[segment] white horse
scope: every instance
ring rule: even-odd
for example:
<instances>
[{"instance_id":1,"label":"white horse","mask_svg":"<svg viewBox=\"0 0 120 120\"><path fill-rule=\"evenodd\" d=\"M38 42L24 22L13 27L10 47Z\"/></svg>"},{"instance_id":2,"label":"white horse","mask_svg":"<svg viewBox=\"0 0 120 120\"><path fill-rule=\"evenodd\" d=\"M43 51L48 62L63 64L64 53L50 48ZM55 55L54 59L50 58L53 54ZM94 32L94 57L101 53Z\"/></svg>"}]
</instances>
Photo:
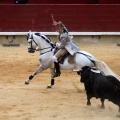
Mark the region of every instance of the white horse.
<instances>
[{"instance_id":1,"label":"white horse","mask_svg":"<svg viewBox=\"0 0 120 120\"><path fill-rule=\"evenodd\" d=\"M29 77L25 82L25 84L29 84L30 80L32 80L33 77L37 74L41 72L46 69L50 68L51 74L51 83L46 87L51 88L53 84L54 86L54 64L52 60L52 57L54 54L53 50L55 46L51 41L51 40L44 35L41 35L43 34L37 32L35 33L29 32L27 37L28 43L28 51L29 53L33 53L35 52L37 47L38 47L37 52L39 49L40 53L39 60L40 61L40 65ZM89 53L85 51L78 51L74 57L74 63L70 63L69 64L68 57L64 60L63 64L60 64L60 69L65 70L79 70L83 67L85 66L96 67L100 69L99 65L100 66L101 65L102 72L104 68L106 72L108 70L107 68L108 66L102 62L98 61L94 56Z\"/></svg>"}]
</instances>

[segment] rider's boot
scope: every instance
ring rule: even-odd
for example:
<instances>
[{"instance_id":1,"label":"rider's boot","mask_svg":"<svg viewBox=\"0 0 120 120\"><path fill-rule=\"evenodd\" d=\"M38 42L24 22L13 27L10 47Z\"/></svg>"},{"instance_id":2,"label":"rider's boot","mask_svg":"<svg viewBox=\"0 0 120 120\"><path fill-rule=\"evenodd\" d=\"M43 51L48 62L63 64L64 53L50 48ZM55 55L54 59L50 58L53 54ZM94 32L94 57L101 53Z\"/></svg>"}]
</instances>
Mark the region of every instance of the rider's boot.
<instances>
[{"instance_id":1,"label":"rider's boot","mask_svg":"<svg viewBox=\"0 0 120 120\"><path fill-rule=\"evenodd\" d=\"M60 70L59 62L54 62L56 73L55 71L54 77L59 77L61 73Z\"/></svg>"}]
</instances>

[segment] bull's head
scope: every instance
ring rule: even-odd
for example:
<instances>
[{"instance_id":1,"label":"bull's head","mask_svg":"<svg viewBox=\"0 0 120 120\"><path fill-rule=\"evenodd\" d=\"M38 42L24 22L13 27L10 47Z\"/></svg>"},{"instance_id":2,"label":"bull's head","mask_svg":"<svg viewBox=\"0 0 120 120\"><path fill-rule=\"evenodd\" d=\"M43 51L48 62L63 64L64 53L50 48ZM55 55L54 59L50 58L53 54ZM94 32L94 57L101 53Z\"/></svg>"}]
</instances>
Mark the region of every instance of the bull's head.
<instances>
[{"instance_id":1,"label":"bull's head","mask_svg":"<svg viewBox=\"0 0 120 120\"><path fill-rule=\"evenodd\" d=\"M82 75L81 76L80 82L85 82L85 77L86 79L85 74L86 74L87 77L87 74L84 72L87 72L88 69L90 72L90 67L86 66L83 66L85 67L81 67L83 68L77 72L78 75Z\"/></svg>"}]
</instances>

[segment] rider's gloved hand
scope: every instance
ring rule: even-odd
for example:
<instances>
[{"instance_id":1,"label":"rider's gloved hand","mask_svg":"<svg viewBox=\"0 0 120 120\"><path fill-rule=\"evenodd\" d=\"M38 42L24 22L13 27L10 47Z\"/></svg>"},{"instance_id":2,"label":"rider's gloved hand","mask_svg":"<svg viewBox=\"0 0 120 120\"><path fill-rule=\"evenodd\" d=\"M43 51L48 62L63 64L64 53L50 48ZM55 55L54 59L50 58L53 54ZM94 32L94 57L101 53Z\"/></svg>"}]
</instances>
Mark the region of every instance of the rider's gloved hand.
<instances>
[{"instance_id":1,"label":"rider's gloved hand","mask_svg":"<svg viewBox=\"0 0 120 120\"><path fill-rule=\"evenodd\" d=\"M59 48L60 47L60 43L58 42L56 42L56 47Z\"/></svg>"},{"instance_id":2,"label":"rider's gloved hand","mask_svg":"<svg viewBox=\"0 0 120 120\"><path fill-rule=\"evenodd\" d=\"M57 46L56 46L51 50L54 52L59 49L58 48Z\"/></svg>"},{"instance_id":3,"label":"rider's gloved hand","mask_svg":"<svg viewBox=\"0 0 120 120\"><path fill-rule=\"evenodd\" d=\"M54 48L53 47L52 52L55 52L56 49Z\"/></svg>"}]
</instances>

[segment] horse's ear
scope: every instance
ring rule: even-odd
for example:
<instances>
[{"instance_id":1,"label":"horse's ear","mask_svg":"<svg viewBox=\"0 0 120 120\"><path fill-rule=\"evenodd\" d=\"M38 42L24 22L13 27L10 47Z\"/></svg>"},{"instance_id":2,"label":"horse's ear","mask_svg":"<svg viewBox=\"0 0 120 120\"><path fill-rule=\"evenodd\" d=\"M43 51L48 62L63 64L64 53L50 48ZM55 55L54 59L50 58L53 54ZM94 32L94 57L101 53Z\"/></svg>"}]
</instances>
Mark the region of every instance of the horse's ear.
<instances>
[{"instance_id":1,"label":"horse's ear","mask_svg":"<svg viewBox=\"0 0 120 120\"><path fill-rule=\"evenodd\" d=\"M31 34L31 30L30 29L27 35L27 41L28 39L29 38Z\"/></svg>"},{"instance_id":2,"label":"horse's ear","mask_svg":"<svg viewBox=\"0 0 120 120\"><path fill-rule=\"evenodd\" d=\"M29 32L27 35L27 42L29 37Z\"/></svg>"},{"instance_id":3,"label":"horse's ear","mask_svg":"<svg viewBox=\"0 0 120 120\"><path fill-rule=\"evenodd\" d=\"M29 34L30 37L31 33L31 31L30 29L28 34Z\"/></svg>"}]
</instances>

